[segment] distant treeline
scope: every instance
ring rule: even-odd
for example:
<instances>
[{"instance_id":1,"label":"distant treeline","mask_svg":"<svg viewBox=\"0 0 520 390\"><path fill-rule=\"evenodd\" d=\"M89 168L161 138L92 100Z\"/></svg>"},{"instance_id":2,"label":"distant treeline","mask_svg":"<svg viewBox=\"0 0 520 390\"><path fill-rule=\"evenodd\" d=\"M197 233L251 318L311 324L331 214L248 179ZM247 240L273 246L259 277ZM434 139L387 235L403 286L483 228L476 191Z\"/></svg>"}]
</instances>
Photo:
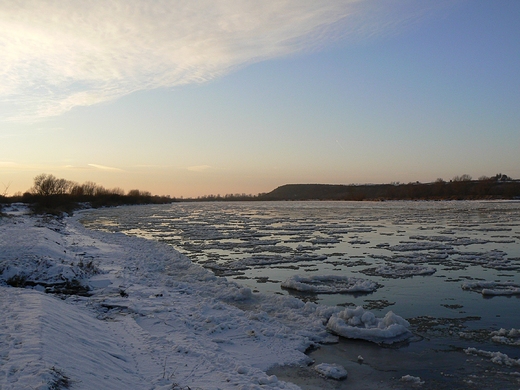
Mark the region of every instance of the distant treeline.
<instances>
[{"instance_id":1,"label":"distant treeline","mask_svg":"<svg viewBox=\"0 0 520 390\"><path fill-rule=\"evenodd\" d=\"M471 200L494 199L520 199L520 180L513 180L508 176L500 173L492 177L482 176L478 180L474 180L468 175L457 176L449 181L438 179L432 183L411 182L406 184L402 183L380 184L347 185L307 184L290 184L281 186L268 193L253 195L227 195L223 197L211 195L189 200L208 201L228 201L237 200L246 201L305 200L343 200L347 201L402 200Z\"/></svg>"},{"instance_id":2,"label":"distant treeline","mask_svg":"<svg viewBox=\"0 0 520 390\"><path fill-rule=\"evenodd\" d=\"M120 188L107 189L92 182L80 184L46 174L42 174L34 178L34 186L23 194L20 193L10 197L6 196L7 188L0 196L0 204L20 202L28 203L35 213L63 214L87 206L96 208L123 205L162 204L183 201L253 201L320 200L368 201L389 200L469 200L502 199L520 199L520 180L515 180L501 173L491 177L482 176L478 180L474 180L468 175L457 176L448 181L438 179L432 183L422 183L418 182L404 183L349 185L305 184L290 184L281 186L268 193L261 193L256 195L246 194L209 195L196 198L172 198L168 196L156 196L147 191L133 189L126 193Z\"/></svg>"},{"instance_id":3,"label":"distant treeline","mask_svg":"<svg viewBox=\"0 0 520 390\"><path fill-rule=\"evenodd\" d=\"M42 174L34 177L34 186L23 194L18 194L8 197L6 194L0 195L0 203L6 204L11 203L21 202L29 204L34 213L41 214L45 213L54 214L60 214L64 212L68 213L72 211L88 205L95 208L123 205L156 204L161 204L170 203L176 201L168 196L156 196L147 191L142 191L137 189L133 189L126 193L120 188L107 189L104 187L92 182L86 182L81 184L47 174Z\"/></svg>"}]
</instances>

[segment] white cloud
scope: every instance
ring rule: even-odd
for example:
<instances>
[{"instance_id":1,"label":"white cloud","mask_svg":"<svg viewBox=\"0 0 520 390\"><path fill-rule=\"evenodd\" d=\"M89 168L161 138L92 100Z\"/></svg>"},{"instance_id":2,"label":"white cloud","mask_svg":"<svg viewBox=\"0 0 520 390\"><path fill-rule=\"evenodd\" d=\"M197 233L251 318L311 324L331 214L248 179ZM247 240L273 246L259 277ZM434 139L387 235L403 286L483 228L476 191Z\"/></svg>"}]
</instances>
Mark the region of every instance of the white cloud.
<instances>
[{"instance_id":1,"label":"white cloud","mask_svg":"<svg viewBox=\"0 0 520 390\"><path fill-rule=\"evenodd\" d=\"M202 82L210 80L248 63L286 55L322 45L345 35L370 35L411 18L406 12L391 20L379 20L382 14L386 19L388 12L377 11L381 2L370 0L280 0L273 1L229 0L159 0L153 1L131 0L98 0L88 1L27 0L16 2L1 2L0 7L0 104L12 119L33 119L58 115L76 106L86 106L113 99L140 90ZM388 8L408 0L393 0Z\"/></svg>"},{"instance_id":2,"label":"white cloud","mask_svg":"<svg viewBox=\"0 0 520 390\"><path fill-rule=\"evenodd\" d=\"M88 166L101 170L108 171L123 171L123 170L118 168L101 165L95 164L88 164Z\"/></svg>"}]
</instances>

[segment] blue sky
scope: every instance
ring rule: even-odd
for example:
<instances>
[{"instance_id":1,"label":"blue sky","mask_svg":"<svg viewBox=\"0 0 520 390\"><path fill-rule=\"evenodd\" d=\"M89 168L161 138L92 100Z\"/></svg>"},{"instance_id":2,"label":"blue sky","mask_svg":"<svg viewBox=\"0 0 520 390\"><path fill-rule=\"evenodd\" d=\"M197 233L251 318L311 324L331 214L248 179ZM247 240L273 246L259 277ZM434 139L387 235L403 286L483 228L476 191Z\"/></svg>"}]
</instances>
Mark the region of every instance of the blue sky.
<instances>
[{"instance_id":1,"label":"blue sky","mask_svg":"<svg viewBox=\"0 0 520 390\"><path fill-rule=\"evenodd\" d=\"M520 26L520 2L514 0L486 1L476 0L430 1L392 0L320 1L289 0L283 1L113 1L108 8L104 2L64 3L40 0L0 6L0 45L4 53L0 62L0 190L9 185L9 193L28 190L35 175L46 172L78 182L93 181L106 187L137 188L174 196L267 192L285 183L378 183L445 180L466 173L476 178L501 172L520 179Z\"/></svg>"}]
</instances>

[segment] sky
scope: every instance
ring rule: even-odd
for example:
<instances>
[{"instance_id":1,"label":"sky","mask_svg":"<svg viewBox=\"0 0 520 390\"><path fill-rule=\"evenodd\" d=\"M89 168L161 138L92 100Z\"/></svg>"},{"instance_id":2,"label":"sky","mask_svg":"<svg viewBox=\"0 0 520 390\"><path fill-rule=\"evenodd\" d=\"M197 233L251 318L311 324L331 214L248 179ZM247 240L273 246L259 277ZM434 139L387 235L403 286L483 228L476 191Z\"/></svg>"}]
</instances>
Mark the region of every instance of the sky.
<instances>
[{"instance_id":1,"label":"sky","mask_svg":"<svg viewBox=\"0 0 520 390\"><path fill-rule=\"evenodd\" d=\"M260 194L290 183L356 184L447 180L466 173L475 178L503 173L520 180L520 2L516 0L262 0L158 0L153 2L132 0L92 1L29 0L16 2L0 0L0 194L29 191L34 177L43 172L80 183L91 181L108 188L141 189L160 195L194 197L212 194Z\"/></svg>"}]
</instances>

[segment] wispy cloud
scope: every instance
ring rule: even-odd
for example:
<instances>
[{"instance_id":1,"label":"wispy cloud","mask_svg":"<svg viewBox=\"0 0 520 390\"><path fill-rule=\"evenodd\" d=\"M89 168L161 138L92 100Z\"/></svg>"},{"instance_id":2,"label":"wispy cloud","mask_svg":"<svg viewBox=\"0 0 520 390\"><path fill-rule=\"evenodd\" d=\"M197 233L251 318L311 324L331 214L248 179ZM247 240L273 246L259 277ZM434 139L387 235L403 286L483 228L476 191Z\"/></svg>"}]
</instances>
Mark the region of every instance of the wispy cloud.
<instances>
[{"instance_id":1,"label":"wispy cloud","mask_svg":"<svg viewBox=\"0 0 520 390\"><path fill-rule=\"evenodd\" d=\"M88 164L88 166L101 170L108 171L123 171L123 170L118 168L101 165L95 164Z\"/></svg>"},{"instance_id":2,"label":"wispy cloud","mask_svg":"<svg viewBox=\"0 0 520 390\"><path fill-rule=\"evenodd\" d=\"M0 161L0 168L11 168L19 166L17 165L19 164L9 161Z\"/></svg>"},{"instance_id":3,"label":"wispy cloud","mask_svg":"<svg viewBox=\"0 0 520 390\"><path fill-rule=\"evenodd\" d=\"M164 0L151 1L127 0L68 2L53 0L26 0L22 2L1 2L0 7L0 107L12 119L27 120L59 115L77 106L86 106L118 98L134 91L202 82L216 78L248 63L286 55L322 45L344 35L375 34L412 18L407 14L389 17L389 12L380 12L381 3L410 3L406 0L383 1L373 0L287 0L265 1L235 0L200 0L196 1Z\"/></svg>"},{"instance_id":4,"label":"wispy cloud","mask_svg":"<svg viewBox=\"0 0 520 390\"><path fill-rule=\"evenodd\" d=\"M185 168L189 171L198 172L203 172L212 169L212 167L208 165L201 165L199 166L192 166Z\"/></svg>"}]
</instances>

